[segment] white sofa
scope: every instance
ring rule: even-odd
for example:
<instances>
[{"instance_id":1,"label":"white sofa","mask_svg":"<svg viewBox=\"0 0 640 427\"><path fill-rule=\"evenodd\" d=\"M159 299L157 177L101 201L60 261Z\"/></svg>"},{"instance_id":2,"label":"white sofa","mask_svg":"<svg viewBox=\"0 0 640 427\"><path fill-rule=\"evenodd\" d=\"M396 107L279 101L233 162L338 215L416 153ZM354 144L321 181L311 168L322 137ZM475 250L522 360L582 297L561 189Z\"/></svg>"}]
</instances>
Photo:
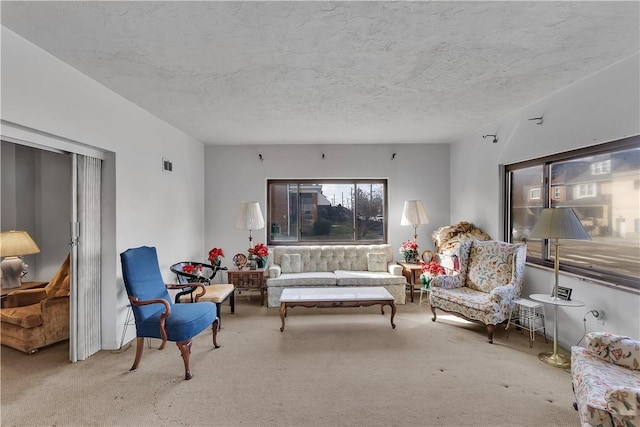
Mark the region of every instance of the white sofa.
<instances>
[{"instance_id":1,"label":"white sofa","mask_svg":"<svg viewBox=\"0 0 640 427\"><path fill-rule=\"evenodd\" d=\"M377 245L333 245L311 246L276 246L272 252L272 263L269 267L269 275L266 282L269 307L278 307L282 289L299 287L374 286L384 286L394 298L396 304L404 304L406 296L406 280L402 273L402 267L396 264L394 260L392 246L388 244Z\"/></svg>"}]
</instances>

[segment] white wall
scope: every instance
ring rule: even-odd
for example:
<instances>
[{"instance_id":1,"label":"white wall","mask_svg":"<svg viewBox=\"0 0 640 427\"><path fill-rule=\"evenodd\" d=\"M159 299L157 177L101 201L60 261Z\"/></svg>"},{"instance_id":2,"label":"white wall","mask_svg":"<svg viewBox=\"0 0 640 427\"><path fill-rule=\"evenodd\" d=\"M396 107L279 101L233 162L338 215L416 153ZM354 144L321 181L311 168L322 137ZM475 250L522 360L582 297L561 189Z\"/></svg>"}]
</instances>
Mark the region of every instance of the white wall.
<instances>
[{"instance_id":1,"label":"white wall","mask_svg":"<svg viewBox=\"0 0 640 427\"><path fill-rule=\"evenodd\" d=\"M102 348L113 349L119 345L127 303L121 276L119 253L131 247L143 245L157 246L160 266L168 281L171 276L168 266L178 260L200 257L203 252L204 204L201 195L204 191L204 157L202 144L136 106L3 27L2 26L1 54L2 63L1 112L3 120L84 143L108 152L106 156L108 169L104 175L108 181L103 185L115 197L107 198L107 226L102 233L116 242L108 253L103 253L102 334ZM161 172L162 157L172 159L174 167L173 173ZM134 337L133 328L128 328L128 338ZM193 193L195 197L184 197Z\"/></svg>"},{"instance_id":2,"label":"white wall","mask_svg":"<svg viewBox=\"0 0 640 427\"><path fill-rule=\"evenodd\" d=\"M388 178L388 241L397 249L403 241L413 237L413 227L399 225L405 199L422 199L431 223L418 227L418 242L421 250L434 249L431 234L438 227L449 223L449 144L405 144L371 145L349 145L277 145L255 146L210 146L205 148L206 169L205 178L205 245L207 250L213 247L222 247L225 252L225 264L230 266L234 254L248 251L248 231L233 228L240 201L255 200L259 202L266 220L266 179L305 178ZM253 244L266 242L267 228L253 232ZM264 157L261 162L258 157L260 153ZM397 156L392 160L393 152Z\"/></svg>"},{"instance_id":3,"label":"white wall","mask_svg":"<svg viewBox=\"0 0 640 427\"><path fill-rule=\"evenodd\" d=\"M640 134L640 83L639 56L635 55L600 72L535 102L495 123L489 124L451 147L451 221L467 220L473 222L492 236L500 236L500 204L499 165L512 163ZM585 308L559 308L559 343L566 348L580 340L584 330L583 319L588 311L595 308L604 310L606 316L604 325L587 315L587 332L604 330L640 338L640 295L561 275L561 285L572 288L574 298L585 302ZM553 271L529 266L526 271L523 295L535 293L550 293L553 282ZM498 134L498 143L494 144L482 139L482 134ZM548 331L553 331L553 310L547 307ZM544 116L544 122L540 127L528 118Z\"/></svg>"}]
</instances>

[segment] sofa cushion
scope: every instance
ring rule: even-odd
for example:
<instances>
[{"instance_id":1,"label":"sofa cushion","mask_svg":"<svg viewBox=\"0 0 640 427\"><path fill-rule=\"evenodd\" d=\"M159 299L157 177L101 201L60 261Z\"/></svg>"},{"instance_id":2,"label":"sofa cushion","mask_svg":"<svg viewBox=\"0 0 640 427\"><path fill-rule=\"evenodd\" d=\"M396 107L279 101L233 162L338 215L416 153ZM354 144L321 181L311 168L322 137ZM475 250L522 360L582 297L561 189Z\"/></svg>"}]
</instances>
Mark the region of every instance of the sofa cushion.
<instances>
[{"instance_id":1,"label":"sofa cushion","mask_svg":"<svg viewBox=\"0 0 640 427\"><path fill-rule=\"evenodd\" d=\"M335 286L337 283L335 274L332 272L306 272L304 273L294 273L282 274L277 278L269 278L267 281L267 287L284 287L307 286L309 287L314 286Z\"/></svg>"},{"instance_id":2,"label":"sofa cushion","mask_svg":"<svg viewBox=\"0 0 640 427\"><path fill-rule=\"evenodd\" d=\"M0 310L0 321L18 326L24 328L33 328L43 324L41 304L37 303L21 307L5 308Z\"/></svg>"},{"instance_id":3,"label":"sofa cushion","mask_svg":"<svg viewBox=\"0 0 640 427\"><path fill-rule=\"evenodd\" d=\"M300 254L283 254L281 258L281 263L282 273L302 273L302 265L301 258Z\"/></svg>"},{"instance_id":4,"label":"sofa cushion","mask_svg":"<svg viewBox=\"0 0 640 427\"><path fill-rule=\"evenodd\" d=\"M469 261L466 286L472 289L483 292L489 292L498 286L502 286L511 283L513 276L513 270L512 272L513 261L517 248L510 244L504 242L486 241L474 241L470 250Z\"/></svg>"},{"instance_id":5,"label":"sofa cushion","mask_svg":"<svg viewBox=\"0 0 640 427\"><path fill-rule=\"evenodd\" d=\"M368 267L368 271L373 272L387 272L387 257L385 253L367 253Z\"/></svg>"},{"instance_id":6,"label":"sofa cushion","mask_svg":"<svg viewBox=\"0 0 640 427\"><path fill-rule=\"evenodd\" d=\"M404 276L394 276L389 273L362 271L357 271L337 270L335 273L337 280L337 284L340 286L372 286L389 285L406 284L406 280Z\"/></svg>"}]
</instances>

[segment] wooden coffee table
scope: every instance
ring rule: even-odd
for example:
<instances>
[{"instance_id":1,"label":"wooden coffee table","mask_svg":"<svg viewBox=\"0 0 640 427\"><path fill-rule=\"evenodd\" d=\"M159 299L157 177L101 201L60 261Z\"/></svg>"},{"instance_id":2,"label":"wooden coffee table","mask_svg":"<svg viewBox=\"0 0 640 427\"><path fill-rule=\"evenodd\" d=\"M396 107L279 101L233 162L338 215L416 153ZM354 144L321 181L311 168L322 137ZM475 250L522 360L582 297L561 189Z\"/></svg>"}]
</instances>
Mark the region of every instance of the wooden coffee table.
<instances>
[{"instance_id":1,"label":"wooden coffee table","mask_svg":"<svg viewBox=\"0 0 640 427\"><path fill-rule=\"evenodd\" d=\"M326 288L290 288L284 289L280 298L280 307L279 311L282 324L280 331L283 332L288 308L298 306L311 308L314 307L320 308L341 307L366 307L379 304L381 307L381 312L384 316L384 306L388 304L391 308L391 316L390 320L392 328L395 329L394 319L396 312L395 302L393 297L384 287L355 287L333 288L328 287Z\"/></svg>"}]
</instances>

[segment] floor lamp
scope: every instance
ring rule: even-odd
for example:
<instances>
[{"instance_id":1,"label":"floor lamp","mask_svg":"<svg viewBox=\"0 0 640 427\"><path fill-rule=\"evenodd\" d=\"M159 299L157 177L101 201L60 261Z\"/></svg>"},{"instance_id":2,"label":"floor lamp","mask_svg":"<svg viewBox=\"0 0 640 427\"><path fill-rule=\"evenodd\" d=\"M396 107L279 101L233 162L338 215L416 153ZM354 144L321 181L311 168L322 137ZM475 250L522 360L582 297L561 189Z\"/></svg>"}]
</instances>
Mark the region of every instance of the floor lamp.
<instances>
[{"instance_id":1,"label":"floor lamp","mask_svg":"<svg viewBox=\"0 0 640 427\"><path fill-rule=\"evenodd\" d=\"M553 301L558 301L559 270L559 239L584 240L592 240L586 231L572 208L546 208L542 212L538 220L530 234L530 238L554 239L555 248L554 265L554 285L551 297ZM553 366L565 366L568 362L568 357L557 352L558 319L557 312L559 304L553 304L555 308L554 335L554 340L553 353L544 352L539 354L539 359Z\"/></svg>"}]
</instances>

